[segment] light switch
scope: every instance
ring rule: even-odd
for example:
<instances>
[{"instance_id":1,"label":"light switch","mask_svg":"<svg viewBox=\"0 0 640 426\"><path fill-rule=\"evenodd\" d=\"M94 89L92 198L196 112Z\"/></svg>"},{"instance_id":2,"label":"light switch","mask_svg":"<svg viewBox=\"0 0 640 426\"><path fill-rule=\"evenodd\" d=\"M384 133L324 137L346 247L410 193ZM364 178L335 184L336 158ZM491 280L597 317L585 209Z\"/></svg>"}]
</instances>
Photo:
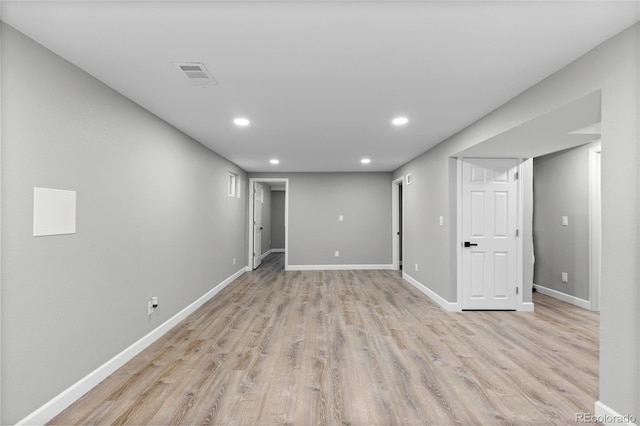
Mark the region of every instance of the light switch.
<instances>
[{"instance_id":1,"label":"light switch","mask_svg":"<svg viewBox=\"0 0 640 426\"><path fill-rule=\"evenodd\" d=\"M344 221L344 216L343 215L339 215L339 221L342 221L340 222Z\"/></svg>"},{"instance_id":2,"label":"light switch","mask_svg":"<svg viewBox=\"0 0 640 426\"><path fill-rule=\"evenodd\" d=\"M562 216L562 226L568 226L568 216Z\"/></svg>"}]
</instances>

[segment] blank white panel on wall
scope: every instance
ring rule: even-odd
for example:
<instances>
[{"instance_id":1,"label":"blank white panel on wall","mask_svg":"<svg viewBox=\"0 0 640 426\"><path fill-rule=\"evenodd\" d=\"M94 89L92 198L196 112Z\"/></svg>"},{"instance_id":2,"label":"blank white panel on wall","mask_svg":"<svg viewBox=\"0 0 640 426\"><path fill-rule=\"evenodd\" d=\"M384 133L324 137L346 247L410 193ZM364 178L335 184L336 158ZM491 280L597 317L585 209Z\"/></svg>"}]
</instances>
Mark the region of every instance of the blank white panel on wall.
<instances>
[{"instance_id":1,"label":"blank white panel on wall","mask_svg":"<svg viewBox=\"0 0 640 426\"><path fill-rule=\"evenodd\" d=\"M34 187L34 205L33 236L41 236L71 234L76 233L76 191L60 190Z\"/></svg>"}]
</instances>

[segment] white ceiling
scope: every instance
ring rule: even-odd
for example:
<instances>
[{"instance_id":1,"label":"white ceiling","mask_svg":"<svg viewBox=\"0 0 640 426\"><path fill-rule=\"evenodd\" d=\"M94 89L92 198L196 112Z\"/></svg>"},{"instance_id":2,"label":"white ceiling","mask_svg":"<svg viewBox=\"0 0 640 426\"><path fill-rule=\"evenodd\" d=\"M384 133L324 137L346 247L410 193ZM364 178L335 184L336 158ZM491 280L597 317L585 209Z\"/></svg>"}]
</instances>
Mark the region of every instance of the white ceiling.
<instances>
[{"instance_id":1,"label":"white ceiling","mask_svg":"<svg viewBox=\"0 0 640 426\"><path fill-rule=\"evenodd\" d=\"M247 171L391 171L488 113L547 76L639 20L638 1L497 1L440 2L430 1L121 1L1 1L3 20ZM220 84L206 87L192 86L179 72L174 62L203 62ZM410 120L405 127L393 127L391 118L405 114ZM232 123L235 116L249 117L251 125L241 129ZM361 157L371 157L370 165L359 164ZM278 166L269 165L269 158L280 158Z\"/></svg>"}]
</instances>

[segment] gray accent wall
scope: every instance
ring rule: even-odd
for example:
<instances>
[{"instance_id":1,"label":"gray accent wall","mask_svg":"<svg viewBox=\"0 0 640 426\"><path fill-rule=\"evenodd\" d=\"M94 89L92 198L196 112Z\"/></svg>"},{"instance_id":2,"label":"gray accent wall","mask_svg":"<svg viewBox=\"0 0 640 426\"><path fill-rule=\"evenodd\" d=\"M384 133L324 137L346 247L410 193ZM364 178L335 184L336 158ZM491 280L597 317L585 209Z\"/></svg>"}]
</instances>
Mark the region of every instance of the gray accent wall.
<instances>
[{"instance_id":1,"label":"gray accent wall","mask_svg":"<svg viewBox=\"0 0 640 426\"><path fill-rule=\"evenodd\" d=\"M272 249L285 249L285 191L272 191L271 227Z\"/></svg>"},{"instance_id":2,"label":"gray accent wall","mask_svg":"<svg viewBox=\"0 0 640 426\"><path fill-rule=\"evenodd\" d=\"M392 263L391 256L391 173L250 173L249 178L289 178L289 238L287 250L290 266L328 265L388 265ZM340 257L333 256L336 250L340 252ZM338 221L340 214L345 218L342 222Z\"/></svg>"},{"instance_id":3,"label":"gray accent wall","mask_svg":"<svg viewBox=\"0 0 640 426\"><path fill-rule=\"evenodd\" d=\"M457 301L456 242L456 155L464 150L593 92L601 89L602 109L602 272L600 354L600 402L620 413L640 416L640 322L638 306L640 302L638 261L640 257L639 220L640 215L639 134L638 125L640 92L638 82L639 71L640 24L636 24L566 66L497 109L395 171L393 178L412 173L415 183L407 187L405 193L405 238L405 270L446 300ZM412 269L413 263L431 262L416 273ZM438 227L437 216L444 215L446 225ZM435 256L440 262L425 260Z\"/></svg>"},{"instance_id":4,"label":"gray accent wall","mask_svg":"<svg viewBox=\"0 0 640 426\"><path fill-rule=\"evenodd\" d=\"M456 173L455 160L449 158L448 144L441 144L395 171L393 175L393 179L411 174L411 183L403 186L404 215L403 222L404 241L403 262L403 272L415 279L446 300L452 302L456 301L456 284L455 280L456 266L455 242L456 220L455 206L456 198ZM443 226L439 225L439 216L443 216Z\"/></svg>"},{"instance_id":5,"label":"gray accent wall","mask_svg":"<svg viewBox=\"0 0 640 426\"><path fill-rule=\"evenodd\" d=\"M2 323L2 425L15 423L131 345L246 265L246 173L66 61L4 24L2 30ZM32 232L33 190L34 186L77 191L77 234L34 238ZM228 172L240 174L242 199L227 196ZM147 300L153 296L159 297L159 308L151 317L147 316Z\"/></svg>"},{"instance_id":6,"label":"gray accent wall","mask_svg":"<svg viewBox=\"0 0 640 426\"><path fill-rule=\"evenodd\" d=\"M584 300L590 300L589 273L589 191L589 152L593 144L579 147L535 158L533 162L534 190L534 236L535 258L534 283ZM562 271L568 273L568 283L561 282ZM562 226L562 216L568 216L568 226Z\"/></svg>"}]
</instances>

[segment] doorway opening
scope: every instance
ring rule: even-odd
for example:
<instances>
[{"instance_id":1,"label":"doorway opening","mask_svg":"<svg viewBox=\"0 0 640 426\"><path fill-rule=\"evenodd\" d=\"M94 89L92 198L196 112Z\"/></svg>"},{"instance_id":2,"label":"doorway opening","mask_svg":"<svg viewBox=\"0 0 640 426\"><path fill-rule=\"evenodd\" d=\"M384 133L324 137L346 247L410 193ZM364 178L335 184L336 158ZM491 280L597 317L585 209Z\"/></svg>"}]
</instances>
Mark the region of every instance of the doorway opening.
<instances>
[{"instance_id":1,"label":"doorway opening","mask_svg":"<svg viewBox=\"0 0 640 426\"><path fill-rule=\"evenodd\" d=\"M517 207L523 211L518 213L519 259L518 279L520 280L517 310L533 310L532 291L534 287L534 271L542 262L542 256L549 253L538 248L534 249L533 220L534 205L541 205L533 202L533 166L531 161L546 155L587 145L600 138L601 104L601 94L598 90L552 110L455 154L457 159L466 158L516 158L521 159L518 188L520 193ZM600 271L599 254L599 192L592 189L590 198L589 231L586 226L580 235L585 241L582 248L590 244L588 257L592 260L586 268L590 270L583 279L574 279L572 283L580 283L581 306L587 309L597 310ZM462 245L464 241L461 235L461 190L458 184L458 274L458 303L461 303L462 295ZM563 226L563 230L571 229L578 222L564 218L568 214L562 211L550 222L554 227ZM571 274L561 274L559 272L551 275L555 281L564 281L559 289L568 289L572 284ZM591 173L590 181L593 189L599 187L599 173ZM564 291L556 291L553 296L561 296L565 299L576 301L578 297L569 297ZM594 152L590 163L592 170L598 167L598 154ZM580 162L580 174L586 177L585 164ZM458 163L458 182L461 182L461 164ZM570 262L566 262L561 272L566 272ZM542 287L535 286L541 294ZM536 238L538 245L542 239ZM552 259L559 258L551 254Z\"/></svg>"},{"instance_id":2,"label":"doorway opening","mask_svg":"<svg viewBox=\"0 0 640 426\"><path fill-rule=\"evenodd\" d=\"M259 267L265 257L274 252L284 252L284 269L288 271L288 228L289 182L288 178L249 178L248 203L249 208L248 223L248 253L247 270L251 271ZM279 225L272 226L271 217L277 215L284 214L284 219L272 223L283 224L284 230L278 230ZM283 214L282 209L276 207L272 200L277 198L284 198ZM276 191L284 196L273 197L272 194ZM275 238L281 232L285 233L283 238ZM274 238L278 247L273 247Z\"/></svg>"},{"instance_id":3,"label":"doorway opening","mask_svg":"<svg viewBox=\"0 0 640 426\"><path fill-rule=\"evenodd\" d=\"M534 198L533 209L533 235L535 256L533 286L536 291L582 308L594 311L599 311L600 265L600 153L600 142L596 141L592 143L552 153L534 158L533 163Z\"/></svg>"}]
</instances>

